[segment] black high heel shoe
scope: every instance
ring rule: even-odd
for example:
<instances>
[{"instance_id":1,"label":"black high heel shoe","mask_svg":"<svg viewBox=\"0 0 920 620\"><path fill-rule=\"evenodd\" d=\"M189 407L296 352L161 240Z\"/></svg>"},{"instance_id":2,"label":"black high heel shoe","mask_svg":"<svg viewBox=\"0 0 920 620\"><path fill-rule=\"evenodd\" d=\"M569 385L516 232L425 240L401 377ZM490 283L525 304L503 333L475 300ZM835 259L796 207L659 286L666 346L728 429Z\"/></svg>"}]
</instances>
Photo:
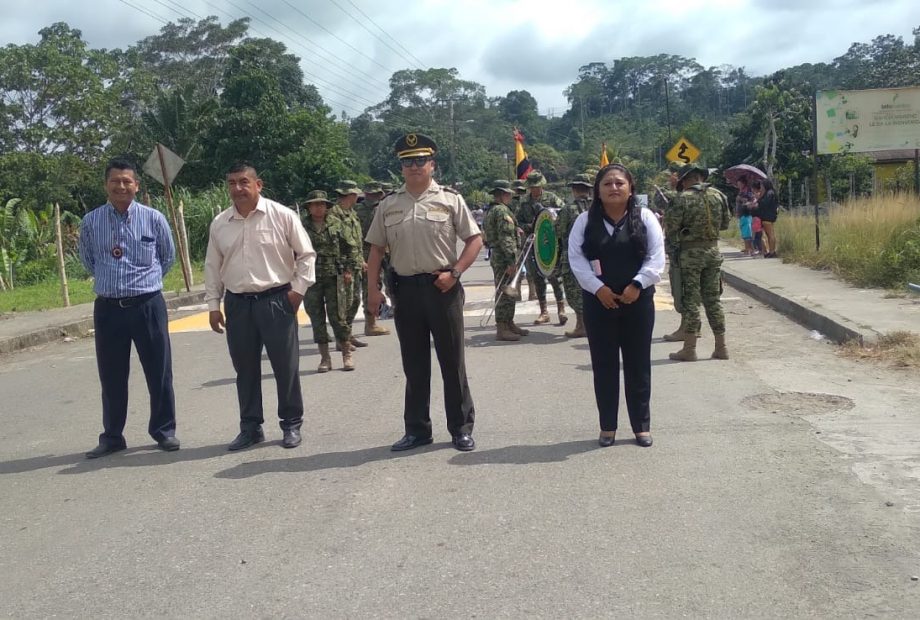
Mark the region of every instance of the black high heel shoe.
<instances>
[{"instance_id":1,"label":"black high heel shoe","mask_svg":"<svg viewBox=\"0 0 920 620\"><path fill-rule=\"evenodd\" d=\"M610 447L614 445L615 441L615 435L608 436L606 435L600 435L598 441L599 446L603 448Z\"/></svg>"},{"instance_id":2,"label":"black high heel shoe","mask_svg":"<svg viewBox=\"0 0 920 620\"><path fill-rule=\"evenodd\" d=\"M651 435L637 435L635 438L636 443L641 447L650 447L653 445L653 441Z\"/></svg>"}]
</instances>

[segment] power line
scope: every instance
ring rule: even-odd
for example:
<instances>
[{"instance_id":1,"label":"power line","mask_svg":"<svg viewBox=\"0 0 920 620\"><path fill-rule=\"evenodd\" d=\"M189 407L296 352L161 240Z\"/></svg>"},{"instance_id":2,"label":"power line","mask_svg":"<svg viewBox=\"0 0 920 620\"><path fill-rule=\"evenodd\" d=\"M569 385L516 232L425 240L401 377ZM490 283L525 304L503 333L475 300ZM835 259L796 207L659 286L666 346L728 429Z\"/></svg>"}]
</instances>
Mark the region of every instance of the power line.
<instances>
[{"instance_id":1,"label":"power line","mask_svg":"<svg viewBox=\"0 0 920 620\"><path fill-rule=\"evenodd\" d=\"M343 40L314 20L294 5L287 0L282 0L283 2L296 11L309 21L330 35L337 39L342 43L357 53L363 56L384 70L393 73L393 71L372 58Z\"/></svg>"},{"instance_id":2,"label":"power line","mask_svg":"<svg viewBox=\"0 0 920 620\"><path fill-rule=\"evenodd\" d=\"M427 68L427 66L424 62L420 60L406 48L394 37L388 33L351 0L347 0L357 11L379 30L385 35L391 39L411 57L423 68Z\"/></svg>"},{"instance_id":3,"label":"power line","mask_svg":"<svg viewBox=\"0 0 920 620\"><path fill-rule=\"evenodd\" d=\"M130 3L126 0L118 0L127 6L139 12L143 13L152 18L164 24L168 24L169 22L148 11L148 10L142 7L136 6Z\"/></svg>"},{"instance_id":4,"label":"power line","mask_svg":"<svg viewBox=\"0 0 920 620\"><path fill-rule=\"evenodd\" d=\"M374 37L395 53L411 64L415 64L419 68L424 70L425 66L409 55L393 47L388 41L372 31L359 19L357 19L337 2L336 0L330 0L330 2L340 9L346 16L352 19L362 28L372 36Z\"/></svg>"}]
</instances>

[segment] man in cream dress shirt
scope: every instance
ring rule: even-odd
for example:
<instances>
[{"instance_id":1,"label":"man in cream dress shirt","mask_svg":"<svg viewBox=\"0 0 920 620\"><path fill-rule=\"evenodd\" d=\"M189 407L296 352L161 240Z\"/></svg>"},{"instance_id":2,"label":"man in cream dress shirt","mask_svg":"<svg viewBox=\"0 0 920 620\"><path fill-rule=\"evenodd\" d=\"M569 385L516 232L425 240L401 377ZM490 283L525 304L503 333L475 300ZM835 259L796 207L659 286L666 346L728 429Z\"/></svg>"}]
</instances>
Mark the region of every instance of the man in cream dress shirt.
<instances>
[{"instance_id":1,"label":"man in cream dress shirt","mask_svg":"<svg viewBox=\"0 0 920 620\"><path fill-rule=\"evenodd\" d=\"M211 225L205 265L206 300L210 311L209 320L212 330L220 334L226 329L230 356L237 375L236 383L240 409L240 433L228 447L231 451L245 448L264 440L261 383L261 354L264 346L275 376L278 394L278 414L283 435L282 446L292 448L300 444L303 413L303 401L299 377L299 345L296 315L306 290L315 282L315 251L296 213L289 208L261 196L262 182L254 168L247 164L237 164L228 172L227 181L233 206L216 216ZM222 297L226 316L219 310Z\"/></svg>"}]
</instances>

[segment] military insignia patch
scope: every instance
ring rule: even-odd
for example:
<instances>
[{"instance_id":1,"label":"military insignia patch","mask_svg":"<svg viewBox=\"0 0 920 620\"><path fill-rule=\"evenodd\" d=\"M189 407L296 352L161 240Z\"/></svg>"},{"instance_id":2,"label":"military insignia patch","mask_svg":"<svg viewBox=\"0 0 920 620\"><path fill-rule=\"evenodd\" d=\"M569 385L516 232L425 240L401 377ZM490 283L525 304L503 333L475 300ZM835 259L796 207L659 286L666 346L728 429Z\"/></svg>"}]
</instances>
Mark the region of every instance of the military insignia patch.
<instances>
[{"instance_id":1,"label":"military insignia patch","mask_svg":"<svg viewBox=\"0 0 920 620\"><path fill-rule=\"evenodd\" d=\"M418 139L416 135L414 134L408 134L405 139L407 146L414 147L417 145Z\"/></svg>"}]
</instances>

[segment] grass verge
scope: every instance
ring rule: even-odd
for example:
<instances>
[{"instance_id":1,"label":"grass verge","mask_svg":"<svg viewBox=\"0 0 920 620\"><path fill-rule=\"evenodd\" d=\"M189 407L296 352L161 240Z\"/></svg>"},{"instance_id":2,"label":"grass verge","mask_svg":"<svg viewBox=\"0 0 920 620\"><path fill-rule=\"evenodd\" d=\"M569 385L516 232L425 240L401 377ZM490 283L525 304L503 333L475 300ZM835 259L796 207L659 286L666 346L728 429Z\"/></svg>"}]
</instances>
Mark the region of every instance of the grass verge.
<instances>
[{"instance_id":1,"label":"grass verge","mask_svg":"<svg viewBox=\"0 0 920 620\"><path fill-rule=\"evenodd\" d=\"M897 331L881 336L874 345L866 346L853 342L842 345L840 349L841 355L852 359L873 361L881 363L897 368L920 368L920 334L906 331Z\"/></svg>"},{"instance_id":2,"label":"grass verge","mask_svg":"<svg viewBox=\"0 0 920 620\"><path fill-rule=\"evenodd\" d=\"M0 291L0 314L29 311L44 310L63 307L60 281L57 277L32 285L18 287L12 290ZM74 305L91 302L95 299L92 280L72 280L68 282L70 302ZM164 281L164 291L185 291L184 282L181 268L177 265L167 275ZM193 264L193 280L198 283L203 282L203 264Z\"/></svg>"}]
</instances>

